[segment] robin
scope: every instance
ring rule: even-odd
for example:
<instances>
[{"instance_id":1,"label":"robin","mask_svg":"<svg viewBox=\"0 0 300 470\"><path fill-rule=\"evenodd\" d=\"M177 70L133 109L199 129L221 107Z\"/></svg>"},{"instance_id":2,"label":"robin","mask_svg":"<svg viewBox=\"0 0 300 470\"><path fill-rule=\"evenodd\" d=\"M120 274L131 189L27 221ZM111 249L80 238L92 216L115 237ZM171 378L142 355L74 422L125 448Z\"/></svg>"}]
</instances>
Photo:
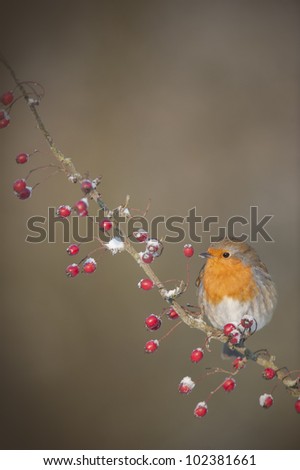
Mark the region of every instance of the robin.
<instances>
[{"instance_id":1,"label":"robin","mask_svg":"<svg viewBox=\"0 0 300 470\"><path fill-rule=\"evenodd\" d=\"M198 255L206 260L196 281L196 285L199 289L199 302L200 310L208 319L213 327L222 330L225 324L232 322L239 322L244 315L249 315L255 318L257 330L261 329L271 320L276 303L277 297L275 286L267 269L254 249L247 244L233 239L226 238L212 244L206 252Z\"/></svg>"}]
</instances>

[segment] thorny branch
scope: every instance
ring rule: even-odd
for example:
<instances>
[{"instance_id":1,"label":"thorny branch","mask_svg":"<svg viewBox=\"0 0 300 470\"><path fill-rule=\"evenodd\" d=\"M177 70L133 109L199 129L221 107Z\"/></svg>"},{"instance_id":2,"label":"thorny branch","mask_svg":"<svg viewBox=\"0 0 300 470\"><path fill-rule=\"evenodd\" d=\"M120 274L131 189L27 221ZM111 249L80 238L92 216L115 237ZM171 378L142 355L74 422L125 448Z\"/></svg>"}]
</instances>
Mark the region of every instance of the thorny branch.
<instances>
[{"instance_id":1,"label":"thorny branch","mask_svg":"<svg viewBox=\"0 0 300 470\"><path fill-rule=\"evenodd\" d=\"M195 316L190 312L179 304L175 299L181 295L186 289L185 283L181 282L175 293L170 298L168 291L149 265L141 262L140 256L133 246L128 237L120 231L119 233L124 242L125 250L137 262L139 266L152 281L157 288L162 298L175 309L183 322L190 327L198 329L205 333L209 343L212 338L225 344L229 340L221 331L214 328L206 323L201 316ZM33 115L38 127L48 144L52 153L61 169L71 181L77 182L81 182L84 178L76 168L71 158L67 157L60 151L46 127L37 108L38 102L30 97L23 83L18 79L14 70L2 55L0 55L0 60L10 73L14 81ZM233 346L231 347L249 360L253 361L264 368L271 368L275 370L277 377L283 384L291 395L295 397L300 397L300 381L298 376L295 380L291 377L292 373L285 367L278 367L275 361L275 357L266 351L254 353L249 348ZM92 189L89 194L99 207L106 212L114 215L115 211L110 211L97 189ZM129 198L127 195L127 203Z\"/></svg>"}]
</instances>

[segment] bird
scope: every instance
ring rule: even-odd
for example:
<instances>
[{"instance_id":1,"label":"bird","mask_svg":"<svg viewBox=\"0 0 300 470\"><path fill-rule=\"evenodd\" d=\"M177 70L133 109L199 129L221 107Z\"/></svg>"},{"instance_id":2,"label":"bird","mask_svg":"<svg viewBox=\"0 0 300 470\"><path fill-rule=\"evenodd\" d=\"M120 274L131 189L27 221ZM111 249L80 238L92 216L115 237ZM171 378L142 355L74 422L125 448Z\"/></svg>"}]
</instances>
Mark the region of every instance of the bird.
<instances>
[{"instance_id":1,"label":"bird","mask_svg":"<svg viewBox=\"0 0 300 470\"><path fill-rule=\"evenodd\" d=\"M233 322L239 323L244 315L252 316L256 323L255 330L259 330L269 323L272 318L277 301L277 294L275 286L265 265L260 259L255 249L248 244L239 240L226 237L211 244L207 251L198 255L206 260L200 271L195 283L198 289L198 303L200 310L200 314L204 314L214 328L222 330L226 324Z\"/></svg>"}]
</instances>

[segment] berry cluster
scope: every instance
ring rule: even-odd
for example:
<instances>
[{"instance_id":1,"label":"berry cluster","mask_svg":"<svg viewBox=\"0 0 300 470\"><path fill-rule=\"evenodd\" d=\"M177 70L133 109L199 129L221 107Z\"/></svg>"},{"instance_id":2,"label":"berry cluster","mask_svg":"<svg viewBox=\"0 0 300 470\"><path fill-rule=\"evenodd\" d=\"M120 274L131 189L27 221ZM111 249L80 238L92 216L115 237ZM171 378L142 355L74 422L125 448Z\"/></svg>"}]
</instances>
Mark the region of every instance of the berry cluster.
<instances>
[{"instance_id":1,"label":"berry cluster","mask_svg":"<svg viewBox=\"0 0 300 470\"><path fill-rule=\"evenodd\" d=\"M0 129L6 128L10 124L11 120L10 112L16 101L20 99L23 95L15 97L15 90L8 90L3 92L0 98L0 101L4 108L0 110ZM28 104L38 104L44 95L44 89L39 83L35 82L28 81L24 81L19 83L26 91L26 96Z\"/></svg>"},{"instance_id":2,"label":"berry cluster","mask_svg":"<svg viewBox=\"0 0 300 470\"><path fill-rule=\"evenodd\" d=\"M81 189L85 196L79 200L72 206L65 204L59 206L56 211L57 217L66 218L70 216L72 212L81 217L85 217L88 216L88 211L89 205L88 196L91 191L95 189L98 183L98 180L85 179L81 181ZM82 273L91 274L95 272L97 267L97 263L94 258L86 257L79 264L73 263L67 266L66 273L68 277L76 277L80 272L80 266L82 263ZM104 231L109 231L112 227L111 219L105 218L99 222L99 230ZM70 256L74 256L78 254L80 249L78 244L72 244L67 248L67 252Z\"/></svg>"},{"instance_id":3,"label":"berry cluster","mask_svg":"<svg viewBox=\"0 0 300 470\"><path fill-rule=\"evenodd\" d=\"M27 183L26 179L22 178L18 178L13 184L13 189L15 194L20 200L24 200L29 198L32 194L33 188L27 184ZM23 152L18 154L15 159L17 164L21 165L26 164L29 160L31 156L37 152L37 150L35 150L31 153L27 153ZM29 171L29 176L32 171L32 169L30 173Z\"/></svg>"},{"instance_id":4,"label":"berry cluster","mask_svg":"<svg viewBox=\"0 0 300 470\"><path fill-rule=\"evenodd\" d=\"M56 211L57 216L64 218L71 216L72 211L82 218L88 216L89 202L87 197L90 192L95 189L98 183L98 179L94 180L84 179L81 183L81 189L85 196L80 199L72 206L64 204L59 206ZM105 231L109 231L112 227L112 223L110 219L104 218L99 225L99 229Z\"/></svg>"},{"instance_id":5,"label":"berry cluster","mask_svg":"<svg viewBox=\"0 0 300 470\"><path fill-rule=\"evenodd\" d=\"M9 111L12 105L14 100L14 96L13 91L10 91L10 90L3 93L0 99L0 102L7 108L3 109L0 109L0 129L6 128L10 123L11 119L9 113Z\"/></svg>"},{"instance_id":6,"label":"berry cluster","mask_svg":"<svg viewBox=\"0 0 300 470\"><path fill-rule=\"evenodd\" d=\"M162 315L166 315L169 320L175 320L179 318L178 314L173 307L168 308L163 310L160 316L154 314L150 314L145 320L144 324L148 331L155 331L161 328L162 324ZM160 341L156 339L154 340L147 341L144 348L145 352L150 353L154 353L158 349ZM153 282L147 279L140 280L139 286L146 285L146 289L143 290L148 290L148 281Z\"/></svg>"},{"instance_id":7,"label":"berry cluster","mask_svg":"<svg viewBox=\"0 0 300 470\"><path fill-rule=\"evenodd\" d=\"M27 185L26 180L24 179L17 179L13 184L13 189L15 194L20 200L24 200L29 198L30 196L31 198L33 188Z\"/></svg>"},{"instance_id":8,"label":"berry cluster","mask_svg":"<svg viewBox=\"0 0 300 470\"><path fill-rule=\"evenodd\" d=\"M162 253L163 247L162 243L158 240L154 238L148 238L145 240L146 246L145 251L141 252L140 253L140 257L143 263L149 264L153 262L155 258L159 257Z\"/></svg>"},{"instance_id":9,"label":"berry cluster","mask_svg":"<svg viewBox=\"0 0 300 470\"><path fill-rule=\"evenodd\" d=\"M91 274L95 272L97 267L97 264L94 258L90 257L85 257L81 262L68 265L65 271L67 276L73 278L77 276L80 272L80 265L82 265L82 272L86 274ZM67 251L68 255L73 256L77 255L79 253L80 249L79 245L75 244L70 244L72 245L69 245L66 251Z\"/></svg>"},{"instance_id":10,"label":"berry cluster","mask_svg":"<svg viewBox=\"0 0 300 470\"><path fill-rule=\"evenodd\" d=\"M244 315L239 322L231 322L224 325L223 330L224 335L228 337L228 343L235 346L238 345L245 339L250 335L251 335L255 332L257 327L257 323L253 316L248 315Z\"/></svg>"}]
</instances>

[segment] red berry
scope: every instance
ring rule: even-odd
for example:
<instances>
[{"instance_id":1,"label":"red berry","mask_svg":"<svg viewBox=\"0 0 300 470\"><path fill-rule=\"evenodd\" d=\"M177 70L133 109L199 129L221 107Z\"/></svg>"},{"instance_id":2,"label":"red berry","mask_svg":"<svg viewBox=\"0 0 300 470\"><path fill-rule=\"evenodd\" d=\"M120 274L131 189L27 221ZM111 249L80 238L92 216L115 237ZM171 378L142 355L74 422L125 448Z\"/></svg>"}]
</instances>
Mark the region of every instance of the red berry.
<instances>
[{"instance_id":1,"label":"red berry","mask_svg":"<svg viewBox=\"0 0 300 470\"><path fill-rule=\"evenodd\" d=\"M300 399L299 397L295 403L295 409L297 413L300 413Z\"/></svg>"},{"instance_id":2,"label":"red berry","mask_svg":"<svg viewBox=\"0 0 300 470\"><path fill-rule=\"evenodd\" d=\"M157 330L159 329L161 325L161 321L160 318L153 314L152 314L146 318L145 323L146 328L147 328L152 331Z\"/></svg>"},{"instance_id":3,"label":"red berry","mask_svg":"<svg viewBox=\"0 0 300 470\"><path fill-rule=\"evenodd\" d=\"M245 363L242 357L237 357L232 363L233 368L237 370L241 369L245 367Z\"/></svg>"},{"instance_id":4,"label":"red berry","mask_svg":"<svg viewBox=\"0 0 300 470\"><path fill-rule=\"evenodd\" d=\"M239 330L235 329L233 329L230 334L229 337L229 341L232 345L236 345L240 343L242 336Z\"/></svg>"},{"instance_id":5,"label":"red berry","mask_svg":"<svg viewBox=\"0 0 300 470\"><path fill-rule=\"evenodd\" d=\"M232 331L236 329L236 324L232 323L227 323L223 328L223 333L227 336L229 336Z\"/></svg>"},{"instance_id":6,"label":"red berry","mask_svg":"<svg viewBox=\"0 0 300 470\"><path fill-rule=\"evenodd\" d=\"M79 273L79 266L76 264L74 263L70 265L66 268L66 273L68 277L74 277L78 275Z\"/></svg>"},{"instance_id":7,"label":"red berry","mask_svg":"<svg viewBox=\"0 0 300 470\"><path fill-rule=\"evenodd\" d=\"M184 245L184 247L183 252L185 257L192 257L194 254L194 249L192 245L191 244L188 244Z\"/></svg>"},{"instance_id":8,"label":"red berry","mask_svg":"<svg viewBox=\"0 0 300 470\"><path fill-rule=\"evenodd\" d=\"M4 117L5 119L6 112L4 110L0 110L0 119L1 121Z\"/></svg>"},{"instance_id":9,"label":"red berry","mask_svg":"<svg viewBox=\"0 0 300 470\"><path fill-rule=\"evenodd\" d=\"M64 217L62 218L68 217L71 213L71 207L68 205L60 205L56 211L57 216Z\"/></svg>"},{"instance_id":10,"label":"red berry","mask_svg":"<svg viewBox=\"0 0 300 470\"><path fill-rule=\"evenodd\" d=\"M19 164L23 164L27 163L27 162L29 159L29 154L25 153L20 153L16 158L16 162Z\"/></svg>"},{"instance_id":11,"label":"red berry","mask_svg":"<svg viewBox=\"0 0 300 470\"><path fill-rule=\"evenodd\" d=\"M170 308L167 313L168 318L172 320L174 320L180 317L179 316L179 315L173 307L170 307Z\"/></svg>"},{"instance_id":12,"label":"red berry","mask_svg":"<svg viewBox=\"0 0 300 470\"><path fill-rule=\"evenodd\" d=\"M138 287L144 290L151 290L154 286L154 285L153 281L147 278L148 279L143 279L138 283Z\"/></svg>"},{"instance_id":13,"label":"red berry","mask_svg":"<svg viewBox=\"0 0 300 470\"><path fill-rule=\"evenodd\" d=\"M139 242L143 242L147 240L148 238L148 231L147 233L144 229L140 229L134 232L133 233L134 238Z\"/></svg>"},{"instance_id":14,"label":"red berry","mask_svg":"<svg viewBox=\"0 0 300 470\"><path fill-rule=\"evenodd\" d=\"M81 198L74 206L74 208L79 216L85 216L89 213L87 212L88 206L88 202L87 198Z\"/></svg>"},{"instance_id":15,"label":"red berry","mask_svg":"<svg viewBox=\"0 0 300 470\"><path fill-rule=\"evenodd\" d=\"M183 394L188 394L192 391L195 386L195 384L191 379L191 378L187 376L182 379L178 387L179 392Z\"/></svg>"},{"instance_id":16,"label":"red berry","mask_svg":"<svg viewBox=\"0 0 300 470\"><path fill-rule=\"evenodd\" d=\"M89 258L84 262L83 267L83 271L88 274L94 273L97 267L97 264L94 258Z\"/></svg>"},{"instance_id":17,"label":"red berry","mask_svg":"<svg viewBox=\"0 0 300 470\"><path fill-rule=\"evenodd\" d=\"M162 243L159 240L155 239L150 239L147 241L146 250L147 252L152 254L155 257L157 257L161 255L163 247Z\"/></svg>"},{"instance_id":18,"label":"red berry","mask_svg":"<svg viewBox=\"0 0 300 470\"><path fill-rule=\"evenodd\" d=\"M14 189L15 193L19 193L25 189L26 187L26 181L23 179L18 179L14 182L13 187L13 191Z\"/></svg>"},{"instance_id":19,"label":"red berry","mask_svg":"<svg viewBox=\"0 0 300 470\"><path fill-rule=\"evenodd\" d=\"M158 340L150 340L145 344L145 348L144 349L146 353L151 353L155 352L158 348L159 347L159 343Z\"/></svg>"},{"instance_id":20,"label":"red berry","mask_svg":"<svg viewBox=\"0 0 300 470\"><path fill-rule=\"evenodd\" d=\"M74 255L78 254L80 248L79 247L77 244L73 244L69 245L69 246L66 251L67 251L67 252L70 256L74 256Z\"/></svg>"},{"instance_id":21,"label":"red berry","mask_svg":"<svg viewBox=\"0 0 300 470\"><path fill-rule=\"evenodd\" d=\"M259 397L259 402L260 406L264 407L265 408L270 408L273 404L274 399L273 399L272 395L268 394L265 393Z\"/></svg>"},{"instance_id":22,"label":"red berry","mask_svg":"<svg viewBox=\"0 0 300 470\"><path fill-rule=\"evenodd\" d=\"M243 328L247 329L251 329L251 327L255 324L255 320L252 316L248 315L244 315L241 320L240 323Z\"/></svg>"},{"instance_id":23,"label":"red berry","mask_svg":"<svg viewBox=\"0 0 300 470\"><path fill-rule=\"evenodd\" d=\"M207 404L204 402L199 402L194 410L194 416L198 418L204 417L207 413L208 409Z\"/></svg>"},{"instance_id":24,"label":"red berry","mask_svg":"<svg viewBox=\"0 0 300 470\"><path fill-rule=\"evenodd\" d=\"M270 380L274 378L276 375L276 371L272 368L265 368L263 372L263 378L267 379L265 380Z\"/></svg>"},{"instance_id":25,"label":"red berry","mask_svg":"<svg viewBox=\"0 0 300 470\"><path fill-rule=\"evenodd\" d=\"M236 381L232 378L228 378L223 382L222 386L225 391L229 392L233 390L236 386Z\"/></svg>"},{"instance_id":26,"label":"red berry","mask_svg":"<svg viewBox=\"0 0 300 470\"><path fill-rule=\"evenodd\" d=\"M14 96L12 91L8 91L4 93L3 94L0 99L1 102L6 106L12 103Z\"/></svg>"},{"instance_id":27,"label":"red berry","mask_svg":"<svg viewBox=\"0 0 300 470\"><path fill-rule=\"evenodd\" d=\"M95 186L92 181L88 179L84 179L81 184L81 190L86 194L87 194L93 189L95 189Z\"/></svg>"},{"instance_id":28,"label":"red berry","mask_svg":"<svg viewBox=\"0 0 300 470\"><path fill-rule=\"evenodd\" d=\"M152 262L154 258L152 254L147 252L144 252L141 256L141 258L144 263L148 264L152 263Z\"/></svg>"},{"instance_id":29,"label":"red berry","mask_svg":"<svg viewBox=\"0 0 300 470\"><path fill-rule=\"evenodd\" d=\"M26 186L23 190L17 193L16 192L17 197L21 200L24 200L30 198L32 194L32 188L28 186Z\"/></svg>"},{"instance_id":30,"label":"red berry","mask_svg":"<svg viewBox=\"0 0 300 470\"><path fill-rule=\"evenodd\" d=\"M113 225L113 224L110 218L105 218L101 220L99 224L101 230L106 231L112 230L111 229Z\"/></svg>"},{"instance_id":31,"label":"red berry","mask_svg":"<svg viewBox=\"0 0 300 470\"><path fill-rule=\"evenodd\" d=\"M10 123L10 118L7 114L7 116L1 119L0 120L0 129L7 127Z\"/></svg>"},{"instance_id":32,"label":"red berry","mask_svg":"<svg viewBox=\"0 0 300 470\"><path fill-rule=\"evenodd\" d=\"M160 242L156 239L149 239L147 242L146 246L146 250L152 254L157 252L159 248L160 244Z\"/></svg>"},{"instance_id":33,"label":"red berry","mask_svg":"<svg viewBox=\"0 0 300 470\"><path fill-rule=\"evenodd\" d=\"M204 356L204 352L202 348L197 348L193 350L190 355L190 358L193 363L197 363L202 360L203 356Z\"/></svg>"}]
</instances>

